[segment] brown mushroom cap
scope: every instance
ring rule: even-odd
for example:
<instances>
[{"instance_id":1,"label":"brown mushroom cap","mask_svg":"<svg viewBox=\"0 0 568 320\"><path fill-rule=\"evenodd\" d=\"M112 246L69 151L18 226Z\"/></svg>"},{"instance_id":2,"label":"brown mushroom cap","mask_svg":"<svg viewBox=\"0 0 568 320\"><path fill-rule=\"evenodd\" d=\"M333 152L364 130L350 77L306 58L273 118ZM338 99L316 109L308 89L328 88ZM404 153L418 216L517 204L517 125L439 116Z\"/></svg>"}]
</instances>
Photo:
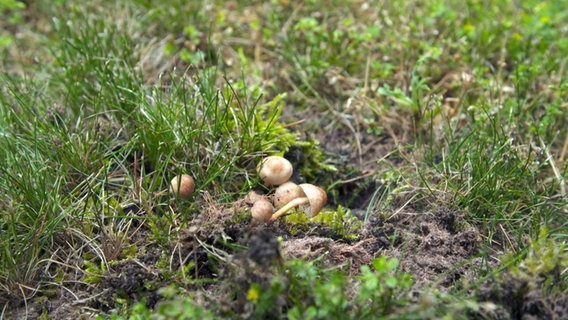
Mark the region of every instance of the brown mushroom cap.
<instances>
[{"instance_id":1,"label":"brown mushroom cap","mask_svg":"<svg viewBox=\"0 0 568 320\"><path fill-rule=\"evenodd\" d=\"M269 200L265 198L264 198L255 202L251 208L251 213L252 217L255 221L262 222L268 222L272 216L273 211L273 207Z\"/></svg>"},{"instance_id":2,"label":"brown mushroom cap","mask_svg":"<svg viewBox=\"0 0 568 320\"><path fill-rule=\"evenodd\" d=\"M190 175L186 174L182 174L175 177L171 180L170 189L170 193L185 199L190 197L193 193L195 189L195 184L194 180Z\"/></svg>"},{"instance_id":3,"label":"brown mushroom cap","mask_svg":"<svg viewBox=\"0 0 568 320\"><path fill-rule=\"evenodd\" d=\"M306 197L306 195L301 187L296 184L289 181L284 183L277 187L272 195L272 201L276 209L278 209L293 200L293 199Z\"/></svg>"},{"instance_id":4,"label":"brown mushroom cap","mask_svg":"<svg viewBox=\"0 0 568 320\"><path fill-rule=\"evenodd\" d=\"M257 191L253 190L252 190L248 192L244 199L247 204L252 205L258 201L265 198L266 196Z\"/></svg>"},{"instance_id":5,"label":"brown mushroom cap","mask_svg":"<svg viewBox=\"0 0 568 320\"><path fill-rule=\"evenodd\" d=\"M327 195L325 191L321 188L317 186L310 184L300 184L299 186L304 192L309 200L309 205L303 205L302 207L306 215L310 218L315 217L323 208L327 201Z\"/></svg>"},{"instance_id":6,"label":"brown mushroom cap","mask_svg":"<svg viewBox=\"0 0 568 320\"><path fill-rule=\"evenodd\" d=\"M257 166L257 172L259 176L264 182L267 185L279 185L289 180L293 172L293 168L291 163L286 159L282 157L278 156L268 156L261 161Z\"/></svg>"},{"instance_id":7,"label":"brown mushroom cap","mask_svg":"<svg viewBox=\"0 0 568 320\"><path fill-rule=\"evenodd\" d=\"M314 185L308 184L300 184L300 186L306 195L306 197L294 199L279 209L274 213L270 219L270 222L272 222L284 215L291 209L296 207L301 206L305 213L309 218L315 217L321 210L327 201L327 195L325 191L321 188Z\"/></svg>"}]
</instances>

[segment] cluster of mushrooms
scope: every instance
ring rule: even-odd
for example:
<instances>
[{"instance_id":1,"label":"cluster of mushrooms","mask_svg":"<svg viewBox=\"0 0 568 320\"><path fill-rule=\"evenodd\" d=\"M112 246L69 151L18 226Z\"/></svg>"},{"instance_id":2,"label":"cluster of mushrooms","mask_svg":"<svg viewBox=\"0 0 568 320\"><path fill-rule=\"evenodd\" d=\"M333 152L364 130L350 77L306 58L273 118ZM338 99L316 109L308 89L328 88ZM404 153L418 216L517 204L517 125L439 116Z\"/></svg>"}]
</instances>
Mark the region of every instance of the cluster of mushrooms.
<instances>
[{"instance_id":1,"label":"cluster of mushrooms","mask_svg":"<svg viewBox=\"0 0 568 320\"><path fill-rule=\"evenodd\" d=\"M273 222L277 219L287 214L296 207L300 207L305 214L311 219L319 213L327 202L327 194L321 187L306 183L297 185L289 180L293 172L292 164L285 158L278 156L268 156L261 161L257 167L257 174L263 181L266 186L274 188L272 192L268 195L259 194L255 191L251 191L247 196L246 200L252 204L251 211L253 221L260 222Z\"/></svg>"},{"instance_id":2,"label":"cluster of mushrooms","mask_svg":"<svg viewBox=\"0 0 568 320\"><path fill-rule=\"evenodd\" d=\"M273 188L268 195L258 193L255 191L250 191L245 200L251 204L251 214L254 222L273 222L277 219L287 214L294 208L300 207L305 214L310 218L315 217L322 209L327 201L327 194L321 187L306 183L297 185L289 180L293 173L293 168L291 163L285 158L278 156L268 156L261 161L257 167L257 173L267 187ZM182 198L189 198L193 193L195 189L195 183L193 178L187 174L183 174L175 177L171 180L170 189L171 193Z\"/></svg>"}]
</instances>

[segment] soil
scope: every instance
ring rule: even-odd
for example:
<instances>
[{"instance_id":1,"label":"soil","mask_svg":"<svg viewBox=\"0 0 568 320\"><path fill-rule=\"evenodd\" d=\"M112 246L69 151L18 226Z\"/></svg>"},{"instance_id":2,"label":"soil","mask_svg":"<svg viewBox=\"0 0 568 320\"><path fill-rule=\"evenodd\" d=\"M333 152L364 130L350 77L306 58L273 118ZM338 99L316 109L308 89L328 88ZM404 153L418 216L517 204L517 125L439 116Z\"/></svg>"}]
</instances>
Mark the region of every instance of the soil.
<instances>
[{"instance_id":1,"label":"soil","mask_svg":"<svg viewBox=\"0 0 568 320\"><path fill-rule=\"evenodd\" d=\"M249 282L265 283L271 268L279 269L283 262L290 259L319 260L326 266L340 267L352 274L357 274L361 266L369 264L375 257L384 256L400 259L400 271L411 273L415 280L413 290L417 293L425 287L435 287L439 290L448 291L458 289L471 291L467 286L481 278L487 264L491 269L497 266L497 259L482 259L483 235L480 227L467 223L463 212L455 208L416 203L405 206L402 198L400 207L394 212L372 212L365 218L364 209L377 187L377 181L362 181L345 184L331 204L349 206L362 223L360 235L356 240L344 238L314 223L304 230L292 234L289 227L282 221L270 224L251 225L250 217L235 218L236 213L245 211L247 204L243 199L226 208L217 204L210 195L202 194L207 205L205 210L177 232L178 237L160 245L153 241L150 227L144 221L136 229L130 240L138 245L134 257L115 256L108 270L99 275L99 281L87 283L81 268L69 270L64 286L45 286L46 291L15 307L13 302L3 316L10 319L49 317L55 319L91 319L97 314L110 314L118 301L142 301L151 309L160 301L158 290L173 283L185 283L184 289L195 293L194 301L207 305L221 306L229 314L237 314L244 318L251 314L250 305L246 303L245 290L234 290L247 287ZM492 317L498 319L547 319L562 318L566 313L568 295L549 297L543 292L530 287L521 279L509 275L497 281L487 280L478 292L481 299L499 305ZM352 152L344 155L352 163L385 157L400 139L384 136L380 143L363 154ZM342 149L341 143L322 140L329 153ZM347 197L347 192L357 186L357 197ZM55 270L46 270L45 278L49 280L51 273L63 269L52 266ZM82 261L69 261L69 265L82 265ZM367 141L370 136L366 136L360 141ZM213 279L212 283L199 281ZM365 170L377 170L371 167Z\"/></svg>"},{"instance_id":2,"label":"soil","mask_svg":"<svg viewBox=\"0 0 568 320\"><path fill-rule=\"evenodd\" d=\"M107 314L115 305L118 298L130 301L144 301L148 307L154 307L159 300L158 289L169 285L174 278L179 284L180 276L174 274L189 263L196 263L187 276L196 279L230 279L223 284L216 283L209 285L188 283L187 290L198 289L204 292L219 292L223 285L246 286L252 279L260 284L267 272L254 272L255 268L266 270L288 259L312 260L318 258L327 266L340 267L350 273L357 274L361 265L369 264L372 259L383 255L400 259L401 271L411 273L415 280L414 289L418 292L423 286L434 286L441 290L451 290L477 280L482 270L483 261L479 256L482 245L481 235L478 229L465 223L462 211L444 207L433 208L422 212L400 212L388 219L376 213L372 214L363 226L360 238L356 240L334 239L328 236L326 231L315 226L303 234L292 236L284 223L251 227L249 218L237 224L226 225L209 223L213 220L229 222L235 210L216 207L203 214L180 233L180 238L171 247L170 274L164 274L164 268L157 267L163 260L164 254L151 244L140 247L136 258L117 260L101 278L100 282L91 285L79 284L65 288L58 287L50 298L37 297L7 312L7 318L38 318L42 315L60 319L87 319L98 313ZM489 281L483 285L479 296L503 306L495 312L494 317L500 319L514 319L561 318L566 312L567 296L549 297L543 292L528 289L527 283L512 276L498 282ZM232 300L232 305L225 307L244 317L250 314L244 296L232 297L217 295L218 302L197 293L204 304L228 305L220 303ZM246 245L249 249L239 250L220 246L218 239L223 236L234 240L235 245ZM138 236L143 237L151 230L142 228ZM278 242L278 237L283 238L280 246ZM218 252L212 252L213 248L220 248ZM235 206L245 206L242 202Z\"/></svg>"}]
</instances>

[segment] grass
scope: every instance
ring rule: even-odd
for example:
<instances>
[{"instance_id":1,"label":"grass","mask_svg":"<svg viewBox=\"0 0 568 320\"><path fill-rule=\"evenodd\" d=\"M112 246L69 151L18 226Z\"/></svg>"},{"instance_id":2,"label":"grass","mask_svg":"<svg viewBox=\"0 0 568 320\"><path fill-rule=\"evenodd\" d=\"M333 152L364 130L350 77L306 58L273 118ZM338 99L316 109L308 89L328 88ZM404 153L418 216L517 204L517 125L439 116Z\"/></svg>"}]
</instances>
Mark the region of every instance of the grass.
<instances>
[{"instance_id":1,"label":"grass","mask_svg":"<svg viewBox=\"0 0 568 320\"><path fill-rule=\"evenodd\" d=\"M351 309L359 320L381 314L386 318L497 317L501 312L533 314L526 299L535 290L565 313L566 261L568 159L566 56L568 52L565 1L467 2L448 0L390 3L315 0L299 5L289 1L186 2L138 1L117 3L60 1L28 3L10 1L0 4L0 176L0 301L5 305L0 314L9 318L50 316L55 310L31 308L59 297L86 304L94 316L106 318L267 317L302 319L343 318ZM355 271L323 254L313 260L287 259L264 266L238 262L255 247L240 240L252 232L244 227L249 215L240 199L251 189L264 189L253 171L259 158L268 154L286 155L296 166L295 181L318 183L331 197L325 214L309 222L299 215L271 228L284 241L325 235L341 243L365 242L369 234L384 234L390 244ZM474 281L456 279L452 291L433 282L418 287L420 278L405 266L404 254L412 255L402 228L404 214L425 214L442 207L451 209L464 219L449 227L456 234L474 228L480 233L481 250L463 261L480 277ZM178 173L190 173L197 181L197 192L188 200L175 199L167 193L169 181ZM127 275L140 282L133 290L110 290ZM505 294L508 283L516 292L520 300L511 302ZM146 271L129 275L128 262ZM79 308L65 311L72 318ZM487 286L499 292L488 294Z\"/></svg>"}]
</instances>

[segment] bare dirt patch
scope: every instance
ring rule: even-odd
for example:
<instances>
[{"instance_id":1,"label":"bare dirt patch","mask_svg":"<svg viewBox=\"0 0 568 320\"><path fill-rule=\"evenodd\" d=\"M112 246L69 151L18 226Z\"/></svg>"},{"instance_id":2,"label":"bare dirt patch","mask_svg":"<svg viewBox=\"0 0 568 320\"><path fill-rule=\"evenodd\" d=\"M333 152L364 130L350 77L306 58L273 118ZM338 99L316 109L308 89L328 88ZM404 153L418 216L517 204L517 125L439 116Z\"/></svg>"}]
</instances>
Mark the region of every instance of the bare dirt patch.
<instances>
[{"instance_id":1,"label":"bare dirt patch","mask_svg":"<svg viewBox=\"0 0 568 320\"><path fill-rule=\"evenodd\" d=\"M416 281L416 286L420 287L435 282L441 287L449 289L457 282L475 278L475 272L471 267L472 262L479 252L482 244L480 232L474 227L469 226L464 227L463 215L458 211L443 207L439 207L423 213L407 213L399 214L387 223L396 224L393 228L397 231L401 239L392 251L392 255L401 260L401 266L403 271L413 274Z\"/></svg>"}]
</instances>

